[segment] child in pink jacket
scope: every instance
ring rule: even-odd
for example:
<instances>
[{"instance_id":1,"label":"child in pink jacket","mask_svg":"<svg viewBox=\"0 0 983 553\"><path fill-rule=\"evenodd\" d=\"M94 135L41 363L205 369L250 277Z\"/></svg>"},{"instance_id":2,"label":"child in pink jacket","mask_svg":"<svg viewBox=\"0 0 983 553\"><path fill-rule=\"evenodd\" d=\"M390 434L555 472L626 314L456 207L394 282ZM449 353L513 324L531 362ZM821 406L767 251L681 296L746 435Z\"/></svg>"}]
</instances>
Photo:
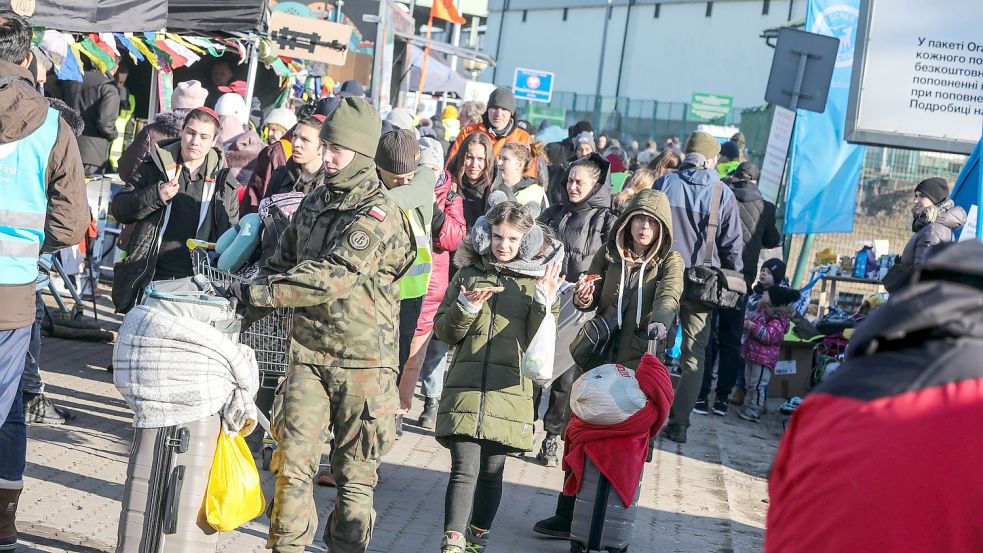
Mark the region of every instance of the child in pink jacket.
<instances>
[{"instance_id":1,"label":"child in pink jacket","mask_svg":"<svg viewBox=\"0 0 983 553\"><path fill-rule=\"evenodd\" d=\"M745 371L748 394L745 409L739 413L740 417L746 420L757 422L763 412L767 393L767 386L778 359L781 346L790 326L790 320L794 313L793 304L800 299L800 292L794 289L780 286L775 286L764 292L756 311L748 315L744 323L744 336L742 350L742 357L746 362Z\"/></svg>"}]
</instances>

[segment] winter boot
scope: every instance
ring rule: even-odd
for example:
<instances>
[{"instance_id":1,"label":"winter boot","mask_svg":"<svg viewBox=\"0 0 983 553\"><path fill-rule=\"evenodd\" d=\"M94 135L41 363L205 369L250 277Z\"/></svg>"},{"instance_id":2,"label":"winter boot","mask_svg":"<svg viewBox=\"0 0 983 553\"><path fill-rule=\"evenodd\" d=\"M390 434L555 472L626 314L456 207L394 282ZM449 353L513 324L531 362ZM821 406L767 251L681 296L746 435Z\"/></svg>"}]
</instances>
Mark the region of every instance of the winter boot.
<instances>
[{"instance_id":1,"label":"winter boot","mask_svg":"<svg viewBox=\"0 0 983 553\"><path fill-rule=\"evenodd\" d=\"M465 551L467 553L483 553L488 543L490 536L490 531L477 528L473 525L469 525L466 535L466 541L467 543Z\"/></svg>"},{"instance_id":2,"label":"winter boot","mask_svg":"<svg viewBox=\"0 0 983 553\"><path fill-rule=\"evenodd\" d=\"M729 399L730 403L734 405L739 406L743 405L747 392L745 388L735 388L730 395Z\"/></svg>"},{"instance_id":3,"label":"winter boot","mask_svg":"<svg viewBox=\"0 0 983 553\"><path fill-rule=\"evenodd\" d=\"M421 428L433 430L435 427L438 405L438 398L434 398L426 397L424 407L418 421L418 424Z\"/></svg>"},{"instance_id":4,"label":"winter boot","mask_svg":"<svg viewBox=\"0 0 983 553\"><path fill-rule=\"evenodd\" d=\"M61 425L75 418L75 415L65 409L55 405L43 394L34 395L30 400L24 402L24 413L27 425Z\"/></svg>"},{"instance_id":5,"label":"winter boot","mask_svg":"<svg viewBox=\"0 0 983 553\"><path fill-rule=\"evenodd\" d=\"M707 398L699 398L695 404L692 410L693 413L703 415L707 415L709 411L709 406Z\"/></svg>"},{"instance_id":6,"label":"winter boot","mask_svg":"<svg viewBox=\"0 0 983 553\"><path fill-rule=\"evenodd\" d=\"M666 439L682 444L686 443L687 439L687 428L669 424L664 427L660 433L660 436Z\"/></svg>"},{"instance_id":7,"label":"winter boot","mask_svg":"<svg viewBox=\"0 0 983 553\"><path fill-rule=\"evenodd\" d=\"M0 551L11 551L17 548L17 535L15 525L15 519L19 497L21 493L22 489L0 489Z\"/></svg>"},{"instance_id":8,"label":"winter boot","mask_svg":"<svg viewBox=\"0 0 983 553\"><path fill-rule=\"evenodd\" d=\"M533 531L539 534L552 538L569 539L572 520L576 499L575 497L559 494L557 498L557 504L554 515L546 519L538 521L534 526Z\"/></svg>"},{"instance_id":9,"label":"winter boot","mask_svg":"<svg viewBox=\"0 0 983 553\"><path fill-rule=\"evenodd\" d=\"M719 416L726 416L729 406L727 399L723 397L719 397L715 399L712 408L712 413Z\"/></svg>"},{"instance_id":10,"label":"winter boot","mask_svg":"<svg viewBox=\"0 0 983 553\"><path fill-rule=\"evenodd\" d=\"M465 538L460 532L448 531L444 535L441 541L441 553L465 553L465 549L467 545Z\"/></svg>"},{"instance_id":11,"label":"winter boot","mask_svg":"<svg viewBox=\"0 0 983 553\"><path fill-rule=\"evenodd\" d=\"M557 435L551 433L547 433L545 438L542 443L541 448L536 457L537 461L547 467L557 467L559 463L558 453L559 439Z\"/></svg>"}]
</instances>

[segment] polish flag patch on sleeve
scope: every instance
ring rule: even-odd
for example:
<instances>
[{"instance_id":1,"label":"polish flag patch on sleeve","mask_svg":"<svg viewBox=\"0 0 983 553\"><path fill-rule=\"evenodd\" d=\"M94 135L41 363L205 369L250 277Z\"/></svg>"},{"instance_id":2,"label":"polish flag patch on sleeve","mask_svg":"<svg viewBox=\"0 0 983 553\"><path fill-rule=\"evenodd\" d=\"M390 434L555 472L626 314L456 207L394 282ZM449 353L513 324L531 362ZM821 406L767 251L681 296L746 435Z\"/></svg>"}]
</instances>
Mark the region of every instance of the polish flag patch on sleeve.
<instances>
[{"instance_id":1,"label":"polish flag patch on sleeve","mask_svg":"<svg viewBox=\"0 0 983 553\"><path fill-rule=\"evenodd\" d=\"M376 219L381 222L386 220L387 214L383 209L377 206L373 206L368 213L368 215Z\"/></svg>"}]
</instances>

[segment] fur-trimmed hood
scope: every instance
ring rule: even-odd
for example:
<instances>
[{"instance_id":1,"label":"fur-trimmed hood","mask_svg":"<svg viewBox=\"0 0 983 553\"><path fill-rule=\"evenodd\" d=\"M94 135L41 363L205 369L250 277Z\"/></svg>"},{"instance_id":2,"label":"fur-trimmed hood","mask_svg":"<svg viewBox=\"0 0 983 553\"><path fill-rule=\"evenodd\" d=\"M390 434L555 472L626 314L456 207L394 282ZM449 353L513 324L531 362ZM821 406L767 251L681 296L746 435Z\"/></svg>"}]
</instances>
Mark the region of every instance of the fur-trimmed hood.
<instances>
[{"instance_id":1,"label":"fur-trimmed hood","mask_svg":"<svg viewBox=\"0 0 983 553\"><path fill-rule=\"evenodd\" d=\"M553 262L562 263L564 254L562 242L554 238L551 231L538 223L523 237L517 257L508 263L502 264L496 261L491 251L491 227L483 215L477 221L470 232L455 253L454 263L460 268L472 265L481 265L485 270L498 272L507 271L521 276L540 277L545 273L546 266Z\"/></svg>"},{"instance_id":2,"label":"fur-trimmed hood","mask_svg":"<svg viewBox=\"0 0 983 553\"><path fill-rule=\"evenodd\" d=\"M758 309L766 318L771 319L785 317L789 319L794 316L796 312L793 305L773 306L775 305L760 305Z\"/></svg>"},{"instance_id":3,"label":"fur-trimmed hood","mask_svg":"<svg viewBox=\"0 0 983 553\"><path fill-rule=\"evenodd\" d=\"M186 114L170 111L172 112L163 112L156 115L153 123L164 128L164 132L170 133L173 136L177 136L180 134Z\"/></svg>"}]
</instances>

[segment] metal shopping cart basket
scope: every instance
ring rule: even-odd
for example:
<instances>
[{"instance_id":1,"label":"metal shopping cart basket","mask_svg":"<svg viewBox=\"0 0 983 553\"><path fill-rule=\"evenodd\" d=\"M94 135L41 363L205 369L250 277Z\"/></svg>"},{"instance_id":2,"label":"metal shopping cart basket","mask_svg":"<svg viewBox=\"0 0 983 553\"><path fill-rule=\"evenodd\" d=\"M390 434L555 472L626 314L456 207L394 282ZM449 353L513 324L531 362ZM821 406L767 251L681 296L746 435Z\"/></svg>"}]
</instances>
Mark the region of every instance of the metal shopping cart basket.
<instances>
[{"instance_id":1,"label":"metal shopping cart basket","mask_svg":"<svg viewBox=\"0 0 983 553\"><path fill-rule=\"evenodd\" d=\"M239 341L254 350L259 369L260 390L256 400L258 411L263 414L270 413L270 419L273 419L274 392L285 375L288 364L287 349L292 328L293 308L279 308L240 331ZM257 269L250 267L236 273L221 270L217 268L214 250L216 244L189 238L187 245L191 253L193 271L216 283L225 284L248 281L258 273ZM266 435L262 437L262 465L264 470L268 470L275 444L267 424Z\"/></svg>"}]
</instances>

